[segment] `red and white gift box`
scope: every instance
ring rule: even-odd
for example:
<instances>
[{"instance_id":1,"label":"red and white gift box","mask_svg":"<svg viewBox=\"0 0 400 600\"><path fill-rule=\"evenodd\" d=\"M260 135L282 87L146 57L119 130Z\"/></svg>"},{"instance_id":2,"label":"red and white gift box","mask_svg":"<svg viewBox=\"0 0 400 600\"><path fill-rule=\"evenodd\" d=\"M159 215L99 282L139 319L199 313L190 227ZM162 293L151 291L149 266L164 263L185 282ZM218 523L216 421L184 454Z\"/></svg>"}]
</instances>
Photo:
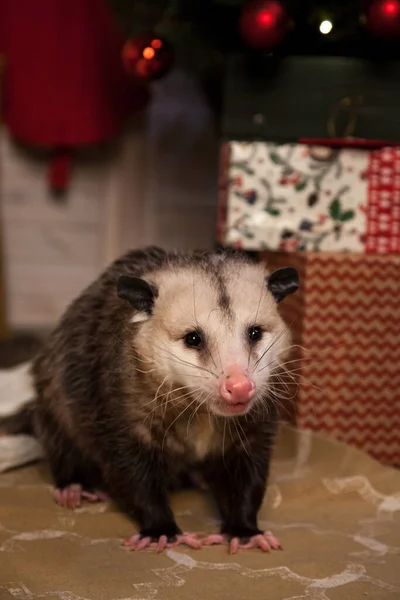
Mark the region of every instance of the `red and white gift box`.
<instances>
[{"instance_id":1,"label":"red and white gift box","mask_svg":"<svg viewBox=\"0 0 400 600\"><path fill-rule=\"evenodd\" d=\"M297 381L286 395L293 398L288 404L292 419L299 427L325 433L365 451L384 463L400 466L400 255L368 255L349 253L268 253L260 255L272 269L290 265L299 271L301 284L299 292L287 298L280 306L282 313L293 334L295 346L292 359L298 362L288 364L288 368L295 366L293 374Z\"/></svg>"}]
</instances>

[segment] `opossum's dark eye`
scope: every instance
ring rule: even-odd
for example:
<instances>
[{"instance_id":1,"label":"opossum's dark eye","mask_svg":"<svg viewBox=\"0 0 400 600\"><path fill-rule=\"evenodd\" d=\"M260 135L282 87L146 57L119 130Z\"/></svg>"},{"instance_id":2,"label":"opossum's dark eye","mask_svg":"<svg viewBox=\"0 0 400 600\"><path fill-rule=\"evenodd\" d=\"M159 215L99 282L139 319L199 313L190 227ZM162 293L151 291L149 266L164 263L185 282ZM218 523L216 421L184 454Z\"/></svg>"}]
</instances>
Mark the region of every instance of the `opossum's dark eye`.
<instances>
[{"instance_id":1,"label":"opossum's dark eye","mask_svg":"<svg viewBox=\"0 0 400 600\"><path fill-rule=\"evenodd\" d=\"M262 336L262 331L261 327L257 326L250 326L248 330L248 336L251 343L254 343L260 340Z\"/></svg>"},{"instance_id":2,"label":"opossum's dark eye","mask_svg":"<svg viewBox=\"0 0 400 600\"><path fill-rule=\"evenodd\" d=\"M203 341L202 335L197 331L192 331L185 335L185 336L184 340L186 345L191 348L198 348L202 345Z\"/></svg>"}]
</instances>

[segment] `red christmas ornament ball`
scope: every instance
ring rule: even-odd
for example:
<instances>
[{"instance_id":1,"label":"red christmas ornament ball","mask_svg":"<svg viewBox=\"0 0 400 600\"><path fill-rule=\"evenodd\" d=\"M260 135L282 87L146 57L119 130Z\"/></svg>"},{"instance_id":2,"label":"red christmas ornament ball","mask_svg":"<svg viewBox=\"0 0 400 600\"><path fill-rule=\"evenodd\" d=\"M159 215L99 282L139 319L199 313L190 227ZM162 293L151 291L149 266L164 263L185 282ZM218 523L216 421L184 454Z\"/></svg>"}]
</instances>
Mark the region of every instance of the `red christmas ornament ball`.
<instances>
[{"instance_id":1,"label":"red christmas ornament ball","mask_svg":"<svg viewBox=\"0 0 400 600\"><path fill-rule=\"evenodd\" d=\"M239 30L243 39L247 44L255 49L262 50L266 50L282 43L288 32L290 21L288 13L283 5L276 0L252 0L244 6L239 21Z\"/></svg>"},{"instance_id":2,"label":"red christmas ornament ball","mask_svg":"<svg viewBox=\"0 0 400 600\"><path fill-rule=\"evenodd\" d=\"M370 31L378 37L387 38L394 38L400 36L400 4L399 0L374 0L369 6L366 13L367 25Z\"/></svg>"},{"instance_id":3,"label":"red christmas ornament ball","mask_svg":"<svg viewBox=\"0 0 400 600\"><path fill-rule=\"evenodd\" d=\"M136 78L143 81L151 81L163 77L171 68L173 63L174 57L171 46L163 39L158 36L150 34L145 34L129 39L125 43L122 50L122 58L124 66L127 72Z\"/></svg>"}]
</instances>

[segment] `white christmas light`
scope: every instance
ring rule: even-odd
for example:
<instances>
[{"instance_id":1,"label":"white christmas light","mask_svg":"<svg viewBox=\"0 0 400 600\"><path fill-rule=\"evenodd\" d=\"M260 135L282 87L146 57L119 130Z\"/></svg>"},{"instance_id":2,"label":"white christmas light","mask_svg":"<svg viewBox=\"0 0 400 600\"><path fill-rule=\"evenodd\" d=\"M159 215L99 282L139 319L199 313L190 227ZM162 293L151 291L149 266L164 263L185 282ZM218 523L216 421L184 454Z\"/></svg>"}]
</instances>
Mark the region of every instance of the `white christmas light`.
<instances>
[{"instance_id":1,"label":"white christmas light","mask_svg":"<svg viewBox=\"0 0 400 600\"><path fill-rule=\"evenodd\" d=\"M321 22L319 29L321 33L325 35L330 33L333 27L333 24L328 20L323 20L325 21Z\"/></svg>"}]
</instances>

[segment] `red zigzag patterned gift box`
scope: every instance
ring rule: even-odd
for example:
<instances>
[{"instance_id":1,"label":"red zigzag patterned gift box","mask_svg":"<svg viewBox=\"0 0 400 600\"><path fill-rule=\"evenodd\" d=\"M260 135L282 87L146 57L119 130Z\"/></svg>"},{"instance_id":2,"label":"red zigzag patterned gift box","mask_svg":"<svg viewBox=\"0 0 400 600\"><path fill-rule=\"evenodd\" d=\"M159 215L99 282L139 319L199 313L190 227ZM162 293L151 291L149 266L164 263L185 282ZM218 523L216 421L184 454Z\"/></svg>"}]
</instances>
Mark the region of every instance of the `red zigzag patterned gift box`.
<instances>
[{"instance_id":1,"label":"red zigzag patterned gift box","mask_svg":"<svg viewBox=\"0 0 400 600\"><path fill-rule=\"evenodd\" d=\"M291 264L299 270L302 284L301 291L282 302L282 311L294 334L294 344L298 344L294 358L299 360L300 370L295 373L298 380L295 417L298 426L333 435L338 439L363 449L382 462L400 466L400 256L326 253L262 253L262 258L267 260L270 268Z\"/></svg>"}]
</instances>

